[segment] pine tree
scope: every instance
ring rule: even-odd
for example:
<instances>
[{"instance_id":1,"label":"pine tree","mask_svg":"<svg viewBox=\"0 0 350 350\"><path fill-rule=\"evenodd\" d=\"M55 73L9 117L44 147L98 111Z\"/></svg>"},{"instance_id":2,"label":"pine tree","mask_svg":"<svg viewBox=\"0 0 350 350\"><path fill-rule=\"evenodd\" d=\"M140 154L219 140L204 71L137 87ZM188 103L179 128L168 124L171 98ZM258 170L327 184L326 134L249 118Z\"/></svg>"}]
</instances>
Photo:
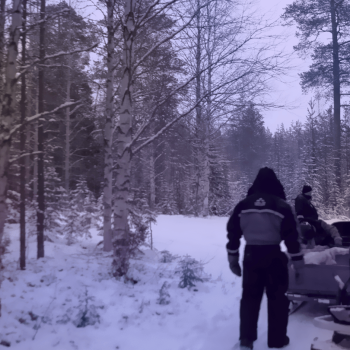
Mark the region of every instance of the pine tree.
<instances>
[{"instance_id":1,"label":"pine tree","mask_svg":"<svg viewBox=\"0 0 350 350\"><path fill-rule=\"evenodd\" d=\"M336 178L339 188L341 188L341 120L340 116L341 98L341 88L348 85L349 69L348 71L349 50L350 44L348 27L350 19L350 2L347 0L340 1L332 0L311 0L309 1L297 0L286 7L285 12L282 17L287 21L294 21L298 27L298 36L300 40L299 44L293 48L303 55L312 51L312 58L313 62L308 71L301 74L301 83L304 90L320 87L323 88L332 88L333 92L334 128L334 146L336 154L335 160ZM331 39L328 43L324 41L324 33L329 33Z\"/></svg>"}]
</instances>

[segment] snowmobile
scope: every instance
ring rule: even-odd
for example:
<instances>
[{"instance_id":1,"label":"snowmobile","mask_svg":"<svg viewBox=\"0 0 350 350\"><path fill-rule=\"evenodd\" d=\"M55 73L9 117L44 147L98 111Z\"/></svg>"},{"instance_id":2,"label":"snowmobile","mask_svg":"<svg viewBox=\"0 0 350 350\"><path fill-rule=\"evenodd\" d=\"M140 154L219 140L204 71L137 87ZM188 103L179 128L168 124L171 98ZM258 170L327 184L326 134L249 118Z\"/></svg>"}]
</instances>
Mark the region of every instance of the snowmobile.
<instances>
[{"instance_id":1,"label":"snowmobile","mask_svg":"<svg viewBox=\"0 0 350 350\"><path fill-rule=\"evenodd\" d=\"M297 284L295 280L295 275L290 265L289 282L289 288L287 295L292 305L290 314L298 310L307 302L316 302L325 304L329 304L328 309L329 315L316 317L313 322L316 327L333 331L332 339L323 342L316 337L311 346L311 350L333 350L350 349L350 254L335 255L336 264L330 265L322 265L306 264L304 268L304 278L301 284ZM350 221L341 221L332 223L338 230L343 240L342 247L350 247Z\"/></svg>"},{"instance_id":2,"label":"snowmobile","mask_svg":"<svg viewBox=\"0 0 350 350\"><path fill-rule=\"evenodd\" d=\"M311 346L311 350L333 350L350 349L350 305L336 305L328 307L329 315L318 317L315 318L313 323L316 327L333 331L333 336L331 340L325 341L321 341L316 338Z\"/></svg>"},{"instance_id":3,"label":"snowmobile","mask_svg":"<svg viewBox=\"0 0 350 350\"><path fill-rule=\"evenodd\" d=\"M345 286L348 286L347 282L350 278L350 254L344 255L336 255L336 264L332 265L322 265L306 264L304 268L304 277L301 283L296 283L293 267L289 264L289 288L286 295L291 302L291 307L290 314L295 312L308 302L316 302L331 305L336 305L339 301L340 290L342 290L342 297L350 295L350 285L349 287L349 291L341 289ZM350 221L340 221L338 222L332 223L338 230L343 240L343 247L350 247ZM350 299L348 303L350 305Z\"/></svg>"}]
</instances>

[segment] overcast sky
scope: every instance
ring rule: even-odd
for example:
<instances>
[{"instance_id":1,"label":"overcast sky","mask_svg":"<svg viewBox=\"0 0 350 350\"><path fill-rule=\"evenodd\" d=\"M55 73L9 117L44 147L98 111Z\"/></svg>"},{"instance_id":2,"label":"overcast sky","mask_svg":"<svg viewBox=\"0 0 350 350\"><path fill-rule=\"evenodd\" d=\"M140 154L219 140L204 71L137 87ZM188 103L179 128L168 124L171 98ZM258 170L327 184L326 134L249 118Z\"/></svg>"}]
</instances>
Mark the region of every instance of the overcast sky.
<instances>
[{"instance_id":1,"label":"overcast sky","mask_svg":"<svg viewBox=\"0 0 350 350\"><path fill-rule=\"evenodd\" d=\"M287 105L290 108L284 109L277 109L265 111L262 112L265 120L265 124L272 132L276 130L277 126L283 123L285 127L289 127L292 121L301 120L299 121L304 122L307 111L307 106L308 102L312 96L312 94L304 95L301 89L298 73L306 71L311 61L305 61L299 58L297 54L295 53L291 62L295 69L289 71L289 77L282 77L287 83L282 83L277 81L273 84L274 88L274 92L272 96L274 100L276 99L278 103ZM256 0L256 3L261 13L270 12L272 17L279 18L284 11L283 10L287 5L292 3L294 0ZM299 42L295 36L296 27L281 27L280 30L286 33L287 37L283 48L288 52L293 52L293 45L295 45Z\"/></svg>"}]
</instances>

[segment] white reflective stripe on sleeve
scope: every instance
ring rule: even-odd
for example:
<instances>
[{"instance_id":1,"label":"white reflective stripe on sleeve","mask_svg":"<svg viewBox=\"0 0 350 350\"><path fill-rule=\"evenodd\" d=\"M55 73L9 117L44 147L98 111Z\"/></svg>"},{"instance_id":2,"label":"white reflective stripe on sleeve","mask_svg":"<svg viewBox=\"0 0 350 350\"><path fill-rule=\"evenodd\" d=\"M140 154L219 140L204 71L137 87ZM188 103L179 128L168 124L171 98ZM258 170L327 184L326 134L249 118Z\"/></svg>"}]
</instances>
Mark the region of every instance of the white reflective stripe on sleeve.
<instances>
[{"instance_id":1,"label":"white reflective stripe on sleeve","mask_svg":"<svg viewBox=\"0 0 350 350\"><path fill-rule=\"evenodd\" d=\"M233 250L227 249L227 252L231 254L235 254L239 252L239 249L235 250Z\"/></svg>"},{"instance_id":2,"label":"white reflective stripe on sleeve","mask_svg":"<svg viewBox=\"0 0 350 350\"><path fill-rule=\"evenodd\" d=\"M303 218L305 217L302 215L298 215L297 217L298 219Z\"/></svg>"},{"instance_id":3,"label":"white reflective stripe on sleeve","mask_svg":"<svg viewBox=\"0 0 350 350\"><path fill-rule=\"evenodd\" d=\"M293 253L295 254L291 253L288 253L290 257L302 256L303 254L303 252L298 252L300 253Z\"/></svg>"},{"instance_id":4,"label":"white reflective stripe on sleeve","mask_svg":"<svg viewBox=\"0 0 350 350\"><path fill-rule=\"evenodd\" d=\"M284 215L276 211L268 209L248 209L246 210L242 210L242 214L249 213L270 213L278 216L283 219L284 217Z\"/></svg>"}]
</instances>

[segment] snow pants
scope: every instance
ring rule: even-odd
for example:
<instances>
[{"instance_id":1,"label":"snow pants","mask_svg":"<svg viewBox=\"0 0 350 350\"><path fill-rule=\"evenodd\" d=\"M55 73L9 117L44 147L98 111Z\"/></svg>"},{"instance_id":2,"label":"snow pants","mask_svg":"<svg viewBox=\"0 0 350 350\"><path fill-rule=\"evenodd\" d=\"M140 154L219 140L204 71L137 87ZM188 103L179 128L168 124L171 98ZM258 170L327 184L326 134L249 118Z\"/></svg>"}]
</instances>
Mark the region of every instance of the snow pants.
<instances>
[{"instance_id":1,"label":"snow pants","mask_svg":"<svg viewBox=\"0 0 350 350\"><path fill-rule=\"evenodd\" d=\"M288 277L288 258L280 249L279 245L260 245L246 245L243 263L243 290L240 308L240 339L245 339L253 341L257 340L257 327L261 301L265 289L268 301L268 347L283 347L287 333L287 329L289 309L289 301L285 294L287 292L289 280Z\"/></svg>"}]
</instances>

